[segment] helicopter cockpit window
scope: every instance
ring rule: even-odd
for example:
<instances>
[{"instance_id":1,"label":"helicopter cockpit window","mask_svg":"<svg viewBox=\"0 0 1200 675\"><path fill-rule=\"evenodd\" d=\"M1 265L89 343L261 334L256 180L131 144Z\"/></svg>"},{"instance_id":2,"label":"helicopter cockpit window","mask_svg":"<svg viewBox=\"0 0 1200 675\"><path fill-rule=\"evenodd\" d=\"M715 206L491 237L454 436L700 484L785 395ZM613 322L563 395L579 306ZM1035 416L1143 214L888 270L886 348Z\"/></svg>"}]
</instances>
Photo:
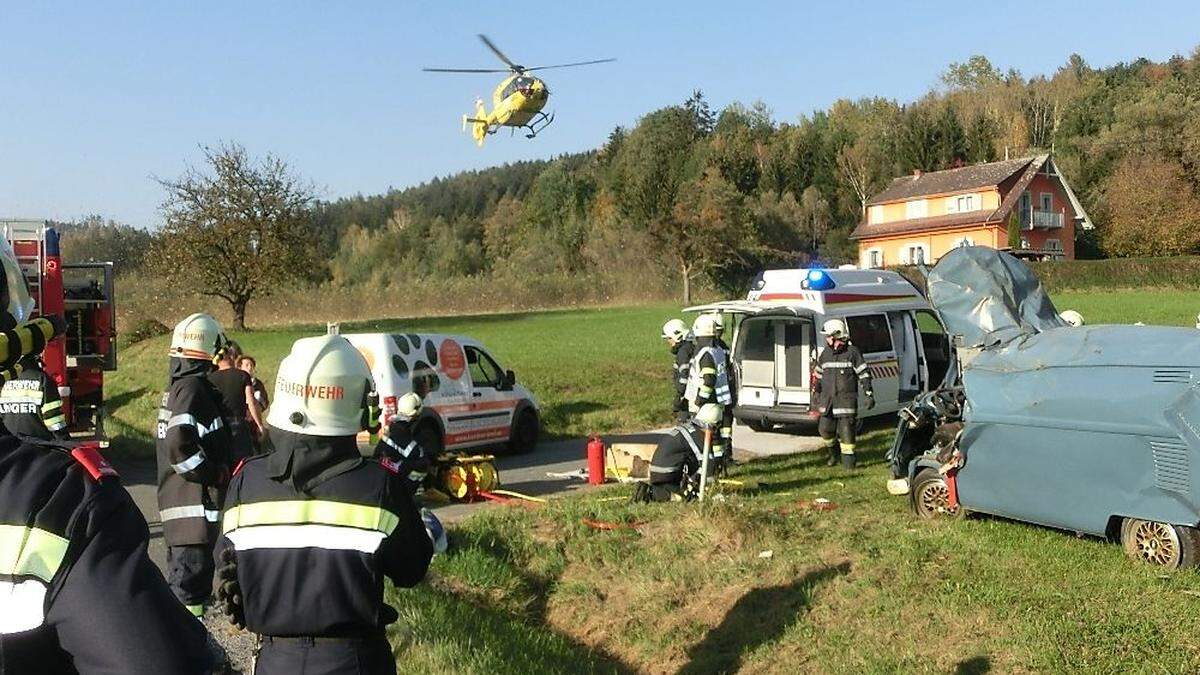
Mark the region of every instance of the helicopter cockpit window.
<instances>
[{"instance_id":1,"label":"helicopter cockpit window","mask_svg":"<svg viewBox=\"0 0 1200 675\"><path fill-rule=\"evenodd\" d=\"M506 98L513 94L517 89L519 80L514 80L504 87L501 94L501 98Z\"/></svg>"}]
</instances>

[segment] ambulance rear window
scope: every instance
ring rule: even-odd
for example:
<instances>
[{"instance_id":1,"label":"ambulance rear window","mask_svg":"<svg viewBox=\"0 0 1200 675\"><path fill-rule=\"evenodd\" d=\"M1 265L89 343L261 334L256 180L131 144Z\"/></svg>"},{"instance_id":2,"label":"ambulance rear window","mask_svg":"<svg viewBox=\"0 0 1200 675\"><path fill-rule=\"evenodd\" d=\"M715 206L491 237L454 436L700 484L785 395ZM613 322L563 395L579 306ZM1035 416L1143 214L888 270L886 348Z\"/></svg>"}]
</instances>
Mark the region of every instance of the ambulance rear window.
<instances>
[{"instance_id":1,"label":"ambulance rear window","mask_svg":"<svg viewBox=\"0 0 1200 675\"><path fill-rule=\"evenodd\" d=\"M883 314L870 314L857 316L847 317L846 321L849 329L851 342L864 354L880 353L893 351L892 341L887 319Z\"/></svg>"}]
</instances>

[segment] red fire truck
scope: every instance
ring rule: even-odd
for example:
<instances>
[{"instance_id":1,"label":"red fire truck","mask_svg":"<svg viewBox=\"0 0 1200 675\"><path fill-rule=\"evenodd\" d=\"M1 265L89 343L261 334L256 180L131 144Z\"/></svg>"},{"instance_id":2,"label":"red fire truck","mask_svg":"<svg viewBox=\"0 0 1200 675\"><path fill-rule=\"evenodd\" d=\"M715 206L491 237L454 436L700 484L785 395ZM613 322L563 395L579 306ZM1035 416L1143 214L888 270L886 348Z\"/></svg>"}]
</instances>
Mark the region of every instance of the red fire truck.
<instances>
[{"instance_id":1,"label":"red fire truck","mask_svg":"<svg viewBox=\"0 0 1200 675\"><path fill-rule=\"evenodd\" d=\"M62 263L58 232L45 221L0 220L6 239L12 247L26 279L30 294L35 303L33 315L62 314L67 324L66 334L50 342L43 353L44 368L57 384L70 430L74 433L103 439L103 372L116 370L115 313L112 262Z\"/></svg>"}]
</instances>

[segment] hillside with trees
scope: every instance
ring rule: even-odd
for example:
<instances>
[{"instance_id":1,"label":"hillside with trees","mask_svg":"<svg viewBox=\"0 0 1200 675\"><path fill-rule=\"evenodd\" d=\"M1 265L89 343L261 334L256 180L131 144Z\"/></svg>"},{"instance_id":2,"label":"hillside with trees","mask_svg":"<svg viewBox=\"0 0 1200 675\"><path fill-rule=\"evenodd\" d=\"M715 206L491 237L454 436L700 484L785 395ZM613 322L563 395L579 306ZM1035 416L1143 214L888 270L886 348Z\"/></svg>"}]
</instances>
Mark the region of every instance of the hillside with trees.
<instances>
[{"instance_id":1,"label":"hillside with trees","mask_svg":"<svg viewBox=\"0 0 1200 675\"><path fill-rule=\"evenodd\" d=\"M1143 59L1096 69L1075 54L1053 73L1031 76L998 68L982 55L949 65L935 88L909 103L879 97L837 101L826 109L783 119L762 103L732 103L718 110L698 90L676 105L649 112L629 128L615 127L602 146L591 152L462 173L386 194L315 203L307 213L315 263L303 283L330 291L369 287L384 294L437 284L463 289L538 281L554 305L556 288L592 286L688 299L698 287L708 293L741 291L750 277L764 266L852 262L856 248L847 235L863 217L866 200L895 176L1051 151L1098 226L1077 244L1080 257L1184 255L1200 251L1200 53L1159 63Z\"/></svg>"}]
</instances>

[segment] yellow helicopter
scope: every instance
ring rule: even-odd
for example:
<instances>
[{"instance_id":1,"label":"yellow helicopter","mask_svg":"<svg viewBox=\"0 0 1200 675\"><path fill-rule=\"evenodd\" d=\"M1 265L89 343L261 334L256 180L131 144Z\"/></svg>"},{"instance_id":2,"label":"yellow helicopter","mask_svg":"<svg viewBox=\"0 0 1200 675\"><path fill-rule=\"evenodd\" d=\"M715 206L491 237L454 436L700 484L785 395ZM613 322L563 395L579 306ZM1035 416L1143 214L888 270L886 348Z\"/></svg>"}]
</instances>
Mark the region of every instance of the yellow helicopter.
<instances>
[{"instance_id":1,"label":"yellow helicopter","mask_svg":"<svg viewBox=\"0 0 1200 675\"><path fill-rule=\"evenodd\" d=\"M616 60L612 58L528 68L514 63L497 48L487 36L479 33L480 40L506 65L508 69L471 69L423 68L427 72L454 73L511 73L496 88L493 94L493 109L488 113L482 99L476 99L476 110L474 116L463 115L463 130L471 126L472 135L479 146L483 145L486 135L495 133L500 127L528 129L527 138L533 138L554 120L553 114L548 115L542 111L548 100L550 92L544 81L537 77L526 74L531 71L612 62Z\"/></svg>"}]
</instances>

